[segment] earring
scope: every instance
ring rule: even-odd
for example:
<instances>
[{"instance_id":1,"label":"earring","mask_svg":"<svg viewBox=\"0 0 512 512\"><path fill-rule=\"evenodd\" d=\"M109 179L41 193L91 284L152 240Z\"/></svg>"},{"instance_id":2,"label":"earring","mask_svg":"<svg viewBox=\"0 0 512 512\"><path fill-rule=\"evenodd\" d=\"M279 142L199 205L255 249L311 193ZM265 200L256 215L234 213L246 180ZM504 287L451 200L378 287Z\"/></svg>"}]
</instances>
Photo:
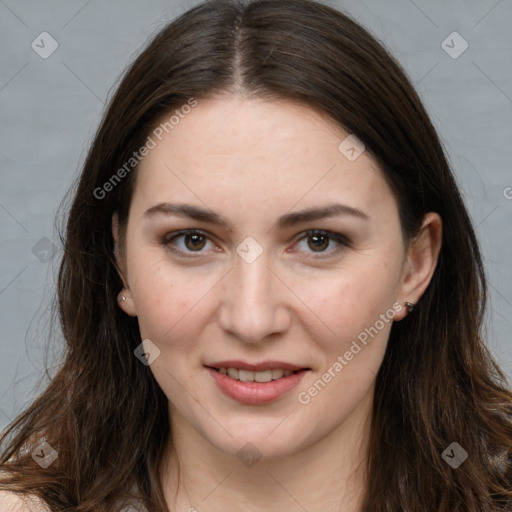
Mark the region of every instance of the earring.
<instances>
[{"instance_id":1,"label":"earring","mask_svg":"<svg viewBox=\"0 0 512 512\"><path fill-rule=\"evenodd\" d=\"M406 308L408 313L412 313L414 310L416 306L416 305L410 302L405 302L404 304Z\"/></svg>"},{"instance_id":2,"label":"earring","mask_svg":"<svg viewBox=\"0 0 512 512\"><path fill-rule=\"evenodd\" d=\"M126 297L124 296L122 296L122 300L125 301L126 301Z\"/></svg>"}]
</instances>

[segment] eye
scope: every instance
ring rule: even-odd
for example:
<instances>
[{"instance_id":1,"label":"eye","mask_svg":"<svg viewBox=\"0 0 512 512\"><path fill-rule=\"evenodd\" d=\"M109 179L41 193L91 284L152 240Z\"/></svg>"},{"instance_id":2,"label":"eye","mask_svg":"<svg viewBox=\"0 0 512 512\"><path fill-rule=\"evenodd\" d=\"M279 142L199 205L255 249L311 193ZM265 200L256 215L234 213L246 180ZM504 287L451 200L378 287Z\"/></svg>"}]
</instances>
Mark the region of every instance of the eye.
<instances>
[{"instance_id":1,"label":"eye","mask_svg":"<svg viewBox=\"0 0 512 512\"><path fill-rule=\"evenodd\" d=\"M188 257L195 257L193 256L188 256L193 253L201 253L206 251L201 250L206 246L208 242L211 242L206 234L200 231L194 230L186 230L166 237L162 242L162 244L180 255ZM183 244L175 244L175 240L180 240Z\"/></svg>"},{"instance_id":2,"label":"eye","mask_svg":"<svg viewBox=\"0 0 512 512\"><path fill-rule=\"evenodd\" d=\"M301 242L306 242L307 246L311 250L310 252L322 254L326 253L329 255L335 252L346 247L350 247L350 241L344 236L338 233L321 230L310 230L305 232L299 240L299 247ZM328 251L325 250L331 246L333 241L338 245L335 248Z\"/></svg>"},{"instance_id":3,"label":"eye","mask_svg":"<svg viewBox=\"0 0 512 512\"><path fill-rule=\"evenodd\" d=\"M168 235L162 241L162 245L176 253L180 256L189 257L195 257L194 252L198 255L204 253L203 249L210 243L215 246L207 234L198 230L186 230ZM350 246L350 241L342 234L321 230L310 230L304 232L296 245L300 245L302 242L307 241L307 247L312 250L306 252L331 255L339 250ZM334 242L337 246L333 249L326 251ZM176 243L178 241L182 243Z\"/></svg>"}]
</instances>

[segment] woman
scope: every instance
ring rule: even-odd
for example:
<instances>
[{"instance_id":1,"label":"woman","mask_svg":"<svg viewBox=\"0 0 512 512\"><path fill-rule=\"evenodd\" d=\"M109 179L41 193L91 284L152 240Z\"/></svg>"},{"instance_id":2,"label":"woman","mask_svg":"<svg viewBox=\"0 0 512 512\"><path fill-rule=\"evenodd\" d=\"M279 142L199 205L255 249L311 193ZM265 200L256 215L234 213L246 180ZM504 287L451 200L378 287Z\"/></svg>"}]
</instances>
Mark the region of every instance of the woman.
<instances>
[{"instance_id":1,"label":"woman","mask_svg":"<svg viewBox=\"0 0 512 512\"><path fill-rule=\"evenodd\" d=\"M399 65L369 33L342 13L308 0L210 1L191 9L161 31L125 73L93 142L70 208L58 286L58 306L67 348L65 359L48 388L8 429L1 462L4 503L14 503L14 493L36 499L48 510L109 511L138 506L154 511L176 510L441 511L499 511L511 504L512 398L505 378L480 337L485 300L485 277L476 237L436 133L418 97Z\"/></svg>"}]
</instances>

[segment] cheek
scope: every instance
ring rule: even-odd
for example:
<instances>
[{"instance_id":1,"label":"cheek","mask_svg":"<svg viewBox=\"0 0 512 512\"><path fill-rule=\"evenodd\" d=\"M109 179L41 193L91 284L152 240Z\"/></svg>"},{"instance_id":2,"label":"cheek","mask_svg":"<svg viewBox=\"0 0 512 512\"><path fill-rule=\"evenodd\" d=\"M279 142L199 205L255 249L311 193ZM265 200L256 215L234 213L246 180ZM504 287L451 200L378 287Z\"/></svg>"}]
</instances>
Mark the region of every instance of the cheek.
<instances>
[{"instance_id":1,"label":"cheek","mask_svg":"<svg viewBox=\"0 0 512 512\"><path fill-rule=\"evenodd\" d=\"M131 263L132 280L130 284L137 310L137 315L142 336L156 340L162 344L184 340L191 335L195 326L199 326L198 317L201 313L202 301L218 279L215 273L198 267L187 269L185 267L171 266L162 253L161 249L151 249L133 255Z\"/></svg>"},{"instance_id":2,"label":"cheek","mask_svg":"<svg viewBox=\"0 0 512 512\"><path fill-rule=\"evenodd\" d=\"M373 384L382 362L386 350L388 338L396 311L393 307L394 301L394 282L391 275L384 272L386 265L376 265L373 272L362 272L356 271L344 273L337 278L326 281L323 291L309 297L311 308L321 320L319 331L312 333L322 357L320 366L311 380L298 391L297 399L300 404L307 406L310 413L320 415L328 403L332 416L332 424L342 421L356 408Z\"/></svg>"},{"instance_id":3,"label":"cheek","mask_svg":"<svg viewBox=\"0 0 512 512\"><path fill-rule=\"evenodd\" d=\"M296 281L294 289L309 311L304 310L304 314L308 317L315 318L320 330L324 334L323 339L327 349L332 350L342 350L346 344L372 326L381 319L381 315L385 315L385 327L378 323L379 331L386 333L386 327L390 326L394 314L393 305L395 301L397 285L399 280L400 270L397 265L392 268L385 259L379 260L373 260L364 265L360 264L349 265L312 282L310 278Z\"/></svg>"},{"instance_id":4,"label":"cheek","mask_svg":"<svg viewBox=\"0 0 512 512\"><path fill-rule=\"evenodd\" d=\"M373 383L381 365L395 314L395 292L400 273L399 265L392 266L388 261L398 261L396 253L391 260L385 258L368 260L367 265L359 264L349 265L321 281L317 281L313 289L308 280L297 283L297 294L306 297L305 303L315 314L304 312L311 320L309 325L319 325L318 329L311 333L311 337L316 340L317 347L322 355L321 364L313 379L300 389L297 398L299 403L310 406L309 412L317 411L321 415L322 408L328 403L335 404L332 410L333 421L341 421L352 411L363 398Z\"/></svg>"}]
</instances>

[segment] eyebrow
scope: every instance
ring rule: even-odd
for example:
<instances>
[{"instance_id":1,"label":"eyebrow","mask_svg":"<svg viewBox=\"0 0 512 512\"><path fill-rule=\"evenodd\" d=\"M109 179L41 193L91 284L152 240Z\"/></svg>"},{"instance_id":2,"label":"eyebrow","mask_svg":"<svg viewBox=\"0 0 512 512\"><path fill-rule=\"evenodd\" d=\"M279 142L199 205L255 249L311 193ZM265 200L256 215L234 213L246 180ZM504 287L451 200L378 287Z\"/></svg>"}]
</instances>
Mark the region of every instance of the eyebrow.
<instances>
[{"instance_id":1,"label":"eyebrow","mask_svg":"<svg viewBox=\"0 0 512 512\"><path fill-rule=\"evenodd\" d=\"M319 207L315 207L295 212L288 213L280 217L277 222L278 228L284 228L309 221L319 220L325 218L337 216L350 216L366 220L369 220L369 215L360 209L337 203L333 203ZM229 228L229 223L221 216L209 210L193 205L181 203L172 203L164 202L156 205L148 209L144 214L144 218L151 218L158 214L173 215L188 217L200 221L227 228Z\"/></svg>"}]
</instances>

